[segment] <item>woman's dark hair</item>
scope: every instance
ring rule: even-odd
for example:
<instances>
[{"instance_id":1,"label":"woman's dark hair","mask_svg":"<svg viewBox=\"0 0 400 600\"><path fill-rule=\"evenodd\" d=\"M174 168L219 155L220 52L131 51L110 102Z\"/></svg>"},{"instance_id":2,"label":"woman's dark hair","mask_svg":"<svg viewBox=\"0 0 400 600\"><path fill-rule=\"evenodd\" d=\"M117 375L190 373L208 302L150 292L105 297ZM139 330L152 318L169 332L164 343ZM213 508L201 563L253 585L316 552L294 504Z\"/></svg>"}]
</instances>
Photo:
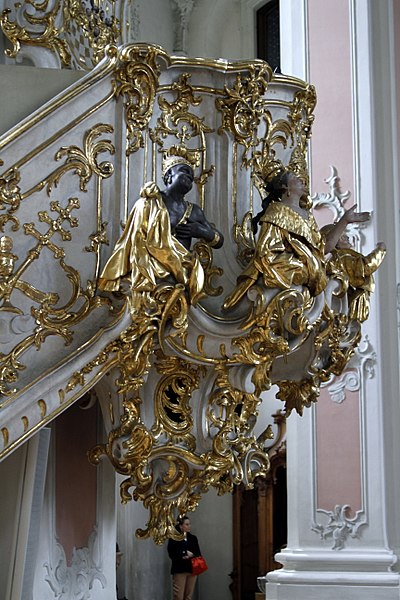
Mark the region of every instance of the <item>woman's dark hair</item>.
<instances>
[{"instance_id":1,"label":"woman's dark hair","mask_svg":"<svg viewBox=\"0 0 400 600\"><path fill-rule=\"evenodd\" d=\"M178 517L177 522L177 526L180 530L180 528L183 524L185 520L189 520L189 517L187 515L183 515L185 516Z\"/></svg>"},{"instance_id":2,"label":"woman's dark hair","mask_svg":"<svg viewBox=\"0 0 400 600\"><path fill-rule=\"evenodd\" d=\"M288 183L289 173L286 171L284 171L279 173L274 177L267 183L266 188L267 196L263 200L263 207L265 202L267 202L267 206L273 201L280 200L282 195L287 187Z\"/></svg>"},{"instance_id":3,"label":"woman's dark hair","mask_svg":"<svg viewBox=\"0 0 400 600\"><path fill-rule=\"evenodd\" d=\"M255 234L258 228L258 224L261 218L270 204L274 201L278 201L281 199L282 195L287 188L288 182L289 173L283 170L270 180L266 185L265 189L267 194L262 200L262 209L252 220L252 225L253 233Z\"/></svg>"}]
</instances>

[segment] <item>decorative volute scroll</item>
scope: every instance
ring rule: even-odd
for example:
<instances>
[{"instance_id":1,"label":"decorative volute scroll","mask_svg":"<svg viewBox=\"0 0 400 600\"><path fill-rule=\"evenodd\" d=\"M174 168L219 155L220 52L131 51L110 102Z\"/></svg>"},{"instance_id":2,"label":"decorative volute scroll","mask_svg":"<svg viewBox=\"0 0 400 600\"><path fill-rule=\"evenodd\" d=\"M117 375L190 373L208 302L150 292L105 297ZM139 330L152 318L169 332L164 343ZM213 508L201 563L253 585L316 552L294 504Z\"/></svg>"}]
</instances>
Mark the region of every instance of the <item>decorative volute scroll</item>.
<instances>
[{"instance_id":1,"label":"decorative volute scroll","mask_svg":"<svg viewBox=\"0 0 400 600\"><path fill-rule=\"evenodd\" d=\"M248 486L270 469L266 443L270 432L261 393L276 383L288 416L293 409L299 413L317 399L320 384L343 371L360 338L360 321L354 315L354 295L359 290L335 254L335 262L319 258L319 287L295 276L290 285L266 284L267 275L259 270L236 302L229 302L270 239L263 228L257 237L252 227L252 217L259 212L271 175L284 168L306 177L306 154L316 100L315 88L299 80L273 73L263 61L244 62L170 57L160 47L136 44L108 50L106 58L87 76L0 140L0 156L4 163L0 181L0 222L2 241L0 256L0 316L6 344L0 359L2 457L94 385L102 407L108 441L90 450L90 460L95 463L104 455L125 478L121 486L121 501L140 500L149 511L149 521L136 535L153 538L159 544L174 533L175 516L195 509L204 493L212 486L222 495L242 481ZM186 246L178 229L170 231L173 217L163 186L172 185L167 165L184 165L188 198L183 216L190 225L200 215L205 238ZM309 272L314 259L302 237L306 236L323 248L323 241L309 212L307 221L298 215L290 217L299 231L287 236L302 250L304 263L287 248L280 277ZM371 275L362 297L366 307L372 284Z\"/></svg>"}]
</instances>

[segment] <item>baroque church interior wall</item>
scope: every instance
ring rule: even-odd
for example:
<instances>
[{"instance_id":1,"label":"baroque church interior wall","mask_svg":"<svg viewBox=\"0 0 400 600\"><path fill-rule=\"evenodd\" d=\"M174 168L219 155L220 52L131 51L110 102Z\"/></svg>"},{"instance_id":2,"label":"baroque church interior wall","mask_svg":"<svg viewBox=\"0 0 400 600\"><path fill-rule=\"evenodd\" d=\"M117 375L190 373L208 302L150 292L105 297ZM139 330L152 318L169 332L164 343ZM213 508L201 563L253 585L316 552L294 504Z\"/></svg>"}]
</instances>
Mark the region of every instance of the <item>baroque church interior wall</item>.
<instances>
[{"instance_id":1,"label":"baroque church interior wall","mask_svg":"<svg viewBox=\"0 0 400 600\"><path fill-rule=\"evenodd\" d=\"M0 584L2 590L6 590L8 585L8 575L13 566L12 564L16 541L16 536L18 528L19 512L18 500L20 497L23 485L23 479L25 468L28 448L28 443L16 451L8 460L4 461L0 464L0 476L2 481L7 482L3 489L1 504L2 508L0 517L1 521L2 539L7 540L7 544L2 543L0 547Z\"/></svg>"},{"instance_id":2,"label":"baroque church interior wall","mask_svg":"<svg viewBox=\"0 0 400 600\"><path fill-rule=\"evenodd\" d=\"M299 549L306 543L319 555L351 558L351 553L332 552L332 536L322 541L310 525L317 508L332 511L335 504L349 504L353 510L368 508L368 522L359 539L347 538L347 548L381 549L386 543L391 550L399 551L399 527L396 515L400 491L396 474L399 445L397 432L400 419L398 404L398 345L396 292L394 279L399 280L398 168L393 158L400 141L400 125L390 131L400 95L393 92L390 76L382 67L394 58L384 53L388 13L371 2L364 2L356 12L354 2L335 0L335 10L320 0L281 0L284 15L282 48L288 73L310 80L317 87L318 101L311 148L313 192L325 192L323 180L329 173L329 164L337 166L343 190L350 189L361 210L374 210L374 221L363 237L363 248L369 249L381 238L390 243L390 250L378 279L380 301L373 300L372 320L365 328L377 356L374 377L354 392L347 391L344 404L333 405L328 390L323 390L318 408L307 409L303 417L292 415L289 421L289 496L293 497L289 514L290 546ZM113 589L114 544L104 543L104 535L114 542L115 513L118 509L118 540L125 555L117 576L120 589L131 600L139 600L138 591L160 596L169 585L169 563L164 547L155 548L152 541L132 540L134 530L143 524L146 513L139 504L120 505L115 499L114 474L107 465L98 478L99 494L109 499L92 509L87 519L101 522L102 565L107 572L107 584ZM254 50L254 8L262 4L256 0L197 0L190 11L185 50L188 55L233 58L251 58ZM212 493L205 497L192 519L194 532L198 533L202 549L213 567L200 581L197 599L226 600L230 598L228 574L232 564L232 548L226 546L232 535L232 509L229 495L219 499ZM137 40L160 44L172 53L176 42L176 21L166 0L138 0L131 6L136 18ZM74 72L46 73L39 69L21 66L17 78L33 91L28 101L34 108L80 76ZM17 508L11 504L21 484L25 446L0 465L0 471L10 484L2 502L7 502L3 526L13 536ZM371 64L375 68L376 82L383 92L373 94L375 106L382 106L382 113L371 115L370 99L362 97L362 82ZM378 23L382 31L374 38L376 54L367 65L351 63L354 45L361 54L370 45L368 27ZM7 95L3 105L10 107L5 129L30 111L21 92L18 97ZM55 503L56 489L46 491L44 527L55 536L54 522L58 521L49 504ZM13 67L6 66L2 72L3 93L15 91ZM64 547L70 560L73 544L80 548L85 543L79 535L69 541L61 535ZM35 592L40 599L51 597L49 584L35 581ZM100 577L93 577L95 597L109 600ZM3 551L0 558L1 581L6 582L9 556ZM296 600L309 596L313 583L308 580L296 592ZM392 42L398 66L400 62L400 27ZM369 16L362 35L351 20L357 17L357 26L361 28L363 7ZM39 550L42 569L46 559L44 549L48 541L42 539ZM393 2L394 18L400 23L399 3ZM341 444L340 461L332 446L338 439ZM372 600L379 598L377 588L366 592ZM271 599L286 598L270 587ZM368 160L373 163L374 175L368 180ZM348 33L352 25L357 34L351 39ZM95 539L91 556L98 556ZM371 120L376 131L366 131ZM42 86L32 86L38 76ZM293 30L302 29L293 41ZM390 589L382 598L393 598ZM302 69L296 70L296 62L303 62ZM390 98L385 97L387 88L393 93ZM95 559L92 566L95 571L99 564ZM157 579L150 575L155 571L160 575ZM301 42L307 34L307 45ZM303 27L306 13L307 29ZM371 139L377 142L371 149Z\"/></svg>"},{"instance_id":3,"label":"baroque church interior wall","mask_svg":"<svg viewBox=\"0 0 400 600\"><path fill-rule=\"evenodd\" d=\"M85 547L90 536L96 525L98 472L87 460L87 451L97 443L97 412L96 407L84 410L76 404L56 419L54 431L55 443L56 481L55 491L56 517L55 526L58 540L65 550L67 562L71 562L74 547L78 548Z\"/></svg>"},{"instance_id":4,"label":"baroque church interior wall","mask_svg":"<svg viewBox=\"0 0 400 600\"><path fill-rule=\"evenodd\" d=\"M200 0L194 4L191 17L188 38L188 55L193 56L199 56L232 59L254 58L255 55L245 56L241 53L240 40L242 25L240 18L240 3L236 0L231 1L227 0L218 0L214 2L211 0Z\"/></svg>"},{"instance_id":5,"label":"baroque church interior wall","mask_svg":"<svg viewBox=\"0 0 400 600\"><path fill-rule=\"evenodd\" d=\"M37 535L34 552L31 557L33 574L30 590L34 599L51 600L55 597L63 598L92 596L100 600L108 600L114 597L116 586L115 553L116 527L115 473L109 464L103 463L97 470L87 462L85 439L91 439L90 446L104 435L101 423L96 416L96 406L83 411L76 405L55 421L49 431L49 447L43 503L37 514ZM21 598L25 595L9 595L10 599ZM86 426L90 420L88 432Z\"/></svg>"},{"instance_id":6,"label":"baroque church interior wall","mask_svg":"<svg viewBox=\"0 0 400 600\"><path fill-rule=\"evenodd\" d=\"M150 43L157 44L165 48L167 52L172 53L174 42L174 26L171 5L169 2L159 2L159 0L139 0L139 2L133 5L137 22L135 27L137 31L133 32L134 41L142 41L146 43Z\"/></svg>"}]
</instances>

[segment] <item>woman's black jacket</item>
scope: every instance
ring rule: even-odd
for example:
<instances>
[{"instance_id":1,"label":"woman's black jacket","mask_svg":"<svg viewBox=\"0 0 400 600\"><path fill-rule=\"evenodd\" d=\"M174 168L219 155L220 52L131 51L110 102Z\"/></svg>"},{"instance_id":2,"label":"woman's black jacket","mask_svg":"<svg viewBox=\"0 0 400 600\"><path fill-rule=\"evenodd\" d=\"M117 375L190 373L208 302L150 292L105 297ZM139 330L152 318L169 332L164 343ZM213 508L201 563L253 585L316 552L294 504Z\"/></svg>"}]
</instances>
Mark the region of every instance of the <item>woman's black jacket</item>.
<instances>
[{"instance_id":1,"label":"woman's black jacket","mask_svg":"<svg viewBox=\"0 0 400 600\"><path fill-rule=\"evenodd\" d=\"M173 539L169 539L167 548L169 556L172 561L171 570L171 574L180 573L191 572L191 560L188 558L183 558L189 550L195 556L200 556L201 554L197 538L196 536L188 532L187 535L187 539L178 541Z\"/></svg>"}]
</instances>

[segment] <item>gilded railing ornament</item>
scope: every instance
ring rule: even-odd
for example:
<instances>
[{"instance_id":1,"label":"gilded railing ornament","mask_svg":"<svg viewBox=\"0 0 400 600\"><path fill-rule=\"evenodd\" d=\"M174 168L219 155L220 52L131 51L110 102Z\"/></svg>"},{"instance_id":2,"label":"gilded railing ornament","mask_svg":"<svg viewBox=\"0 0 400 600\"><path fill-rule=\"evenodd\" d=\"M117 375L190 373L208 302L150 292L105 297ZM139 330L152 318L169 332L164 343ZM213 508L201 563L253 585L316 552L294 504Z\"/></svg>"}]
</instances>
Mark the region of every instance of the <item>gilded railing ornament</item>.
<instances>
[{"instance_id":1,"label":"gilded railing ornament","mask_svg":"<svg viewBox=\"0 0 400 600\"><path fill-rule=\"evenodd\" d=\"M105 124L98 124L89 131L84 134L82 149L76 146L63 147L56 153L55 160L59 161L65 157L64 164L55 171L46 179L47 190L49 194L53 187L56 187L61 177L68 171L72 170L79 176L80 184L79 186L81 191L86 191L88 182L94 174L101 178L108 178L113 174L114 170L113 164L108 160L100 162L98 160L99 155L106 152L112 155L115 153L115 145L109 140L100 139L96 141L101 135L113 133L113 127Z\"/></svg>"},{"instance_id":2,"label":"gilded railing ornament","mask_svg":"<svg viewBox=\"0 0 400 600\"><path fill-rule=\"evenodd\" d=\"M121 43L124 32L124 3L118 3L113 0L95 0L91 2L84 0L45 0L45 2L32 2L26 1L4 9L0 18L0 25L5 36L13 45L4 52L11 58L16 58L21 51L33 56L36 65L90 70L104 58L107 46ZM39 57L35 51L42 48L50 52L50 57Z\"/></svg>"},{"instance_id":3,"label":"gilded railing ornament","mask_svg":"<svg viewBox=\"0 0 400 600\"><path fill-rule=\"evenodd\" d=\"M77 68L89 69L96 65L104 57L107 46L114 45L121 41L122 25L115 15L115 0L93 0L90 4L79 0L63 0L64 35L73 61Z\"/></svg>"},{"instance_id":4,"label":"gilded railing ornament","mask_svg":"<svg viewBox=\"0 0 400 600\"><path fill-rule=\"evenodd\" d=\"M40 5L37 3L25 3L21 6L16 14L12 15L12 11L8 8L3 11L0 18L0 25L5 36L12 43L12 49L6 49L6 54L11 58L15 58L21 50L21 45L26 44L46 48L57 54L63 66L70 66L71 58L67 43L61 37L62 32L61 17L61 2L58 0L51 2L48 0ZM30 6L34 7L36 14L31 14ZM16 20L11 20L11 15Z\"/></svg>"},{"instance_id":5,"label":"gilded railing ornament","mask_svg":"<svg viewBox=\"0 0 400 600\"><path fill-rule=\"evenodd\" d=\"M102 152L114 153L114 147L110 140L98 140L101 135L114 131L109 125L98 124L83 135L83 149L76 146L63 147L56 153L55 160L64 163L24 192L22 188L23 176L17 168L11 168L1 176L1 209L6 212L0 216L2 232L11 225L11 235L2 235L0 245L0 315L5 324L16 315L25 323L30 334L4 352L0 353L0 393L6 396L13 396L18 389L18 381L26 366L23 356L33 347L39 352L49 336L60 337L66 345L71 344L75 334L75 328L93 311L108 303L107 299L95 295L96 268L92 281L87 280L85 285L81 280L79 270L67 262L68 243L72 241L72 230L79 228L78 212L81 207L81 200L75 196L61 202L55 199L48 201L48 209L28 214L33 221L21 223L21 217L27 202L45 189L48 197L68 172L78 176L80 191L86 192L89 181L94 177L100 181L113 175L113 166L109 160L99 162L98 157ZM49 262L53 264L54 273L58 272L60 277L65 279L64 294L62 298L58 292L50 290L41 290L33 281L37 263L43 266ZM16 241L21 229L31 242L26 242L25 255L16 254ZM100 242L95 251L98 258ZM101 222L101 214L97 213L97 220Z\"/></svg>"},{"instance_id":6,"label":"gilded railing ornament","mask_svg":"<svg viewBox=\"0 0 400 600\"><path fill-rule=\"evenodd\" d=\"M205 294L209 296L219 296L222 294L223 290L222 286L214 287L214 282L221 276L223 272L222 268L213 265L213 257L212 250L209 245L200 241L194 245L194 250L198 256L204 272L204 284L203 289Z\"/></svg>"},{"instance_id":7,"label":"gilded railing ornament","mask_svg":"<svg viewBox=\"0 0 400 600\"><path fill-rule=\"evenodd\" d=\"M0 177L0 210L7 210L8 215L18 210L21 200L21 191L19 186L20 178L20 174L17 168L12 168ZM3 220L1 222L2 226L5 222L2 216Z\"/></svg>"},{"instance_id":8,"label":"gilded railing ornament","mask_svg":"<svg viewBox=\"0 0 400 600\"><path fill-rule=\"evenodd\" d=\"M236 141L244 146L246 152L254 143L254 134L264 116L264 96L266 92L271 71L270 67L265 63L258 65L254 65L249 68L249 75L245 76L237 75L235 85L231 88L226 86L224 91L225 93L224 97L217 99L216 104L217 110L221 111L223 115L223 121L218 131L220 134L225 130L232 132Z\"/></svg>"},{"instance_id":9,"label":"gilded railing ornament","mask_svg":"<svg viewBox=\"0 0 400 600\"><path fill-rule=\"evenodd\" d=\"M184 154L189 162L194 167L200 167L200 172L194 177L199 190L200 206L204 209L205 185L216 169L214 165L207 166L207 136L215 131L206 121L206 118L196 113L196 108L200 106L203 100L202 96L196 93L191 83L191 73L183 73L171 86L169 92L173 97L169 101L164 94L158 96L158 105L161 113L157 120L156 125L150 132L151 139L157 150L163 154L165 159L172 153ZM165 140L173 138L180 141L165 150Z\"/></svg>"},{"instance_id":10,"label":"gilded railing ornament","mask_svg":"<svg viewBox=\"0 0 400 600\"><path fill-rule=\"evenodd\" d=\"M295 143L295 147L292 153L289 164L290 170L301 177L305 178L308 184L308 172L306 160L307 144L311 136L312 125L314 120L313 112L315 108L317 100L316 93L314 86L308 85L305 90L299 91L295 95L288 114L288 118L292 126Z\"/></svg>"}]
</instances>

